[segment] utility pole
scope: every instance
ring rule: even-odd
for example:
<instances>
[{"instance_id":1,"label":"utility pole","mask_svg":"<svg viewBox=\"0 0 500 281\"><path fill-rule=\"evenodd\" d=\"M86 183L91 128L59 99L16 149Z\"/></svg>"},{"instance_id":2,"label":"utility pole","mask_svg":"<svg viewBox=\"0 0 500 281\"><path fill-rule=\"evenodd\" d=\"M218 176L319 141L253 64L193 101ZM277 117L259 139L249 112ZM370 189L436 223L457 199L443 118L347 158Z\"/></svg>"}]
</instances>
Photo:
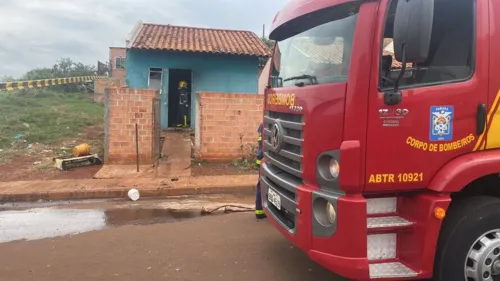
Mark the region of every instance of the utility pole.
<instances>
[{"instance_id":1,"label":"utility pole","mask_svg":"<svg viewBox=\"0 0 500 281\"><path fill-rule=\"evenodd\" d=\"M262 34L262 38L266 38L265 33L265 23L263 26Z\"/></svg>"}]
</instances>

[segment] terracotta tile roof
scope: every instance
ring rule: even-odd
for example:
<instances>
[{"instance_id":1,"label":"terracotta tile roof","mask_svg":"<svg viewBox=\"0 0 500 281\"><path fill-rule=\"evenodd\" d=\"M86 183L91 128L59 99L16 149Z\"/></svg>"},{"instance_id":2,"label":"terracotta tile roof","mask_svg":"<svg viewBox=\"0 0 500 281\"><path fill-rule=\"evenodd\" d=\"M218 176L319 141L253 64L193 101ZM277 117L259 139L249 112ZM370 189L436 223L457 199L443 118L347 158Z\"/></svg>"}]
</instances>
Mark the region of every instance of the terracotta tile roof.
<instances>
[{"instance_id":1,"label":"terracotta tile roof","mask_svg":"<svg viewBox=\"0 0 500 281\"><path fill-rule=\"evenodd\" d=\"M259 56L267 57L271 55L271 51L260 39L255 33L248 31L228 30L188 27L168 25L150 24L143 24L131 45L132 49L164 50L171 51L199 52L206 53L240 55Z\"/></svg>"}]
</instances>

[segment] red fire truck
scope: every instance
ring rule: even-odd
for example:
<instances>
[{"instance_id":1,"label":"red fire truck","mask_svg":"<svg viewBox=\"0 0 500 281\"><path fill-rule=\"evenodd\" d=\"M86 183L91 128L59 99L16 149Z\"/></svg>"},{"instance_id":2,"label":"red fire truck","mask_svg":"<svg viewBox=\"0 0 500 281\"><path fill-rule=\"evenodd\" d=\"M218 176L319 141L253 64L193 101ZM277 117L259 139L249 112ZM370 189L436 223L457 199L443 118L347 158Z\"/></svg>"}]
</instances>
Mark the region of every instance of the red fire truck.
<instances>
[{"instance_id":1,"label":"red fire truck","mask_svg":"<svg viewBox=\"0 0 500 281\"><path fill-rule=\"evenodd\" d=\"M500 2L494 0L292 0L275 17L269 39L276 41L265 98L264 127L264 159L261 169L261 184L265 211L272 224L289 240L313 260L339 275L356 280L388 279L393 280L434 278L439 281L500 280L500 125L499 101L500 97L500 53L494 49L500 46Z\"/></svg>"}]
</instances>

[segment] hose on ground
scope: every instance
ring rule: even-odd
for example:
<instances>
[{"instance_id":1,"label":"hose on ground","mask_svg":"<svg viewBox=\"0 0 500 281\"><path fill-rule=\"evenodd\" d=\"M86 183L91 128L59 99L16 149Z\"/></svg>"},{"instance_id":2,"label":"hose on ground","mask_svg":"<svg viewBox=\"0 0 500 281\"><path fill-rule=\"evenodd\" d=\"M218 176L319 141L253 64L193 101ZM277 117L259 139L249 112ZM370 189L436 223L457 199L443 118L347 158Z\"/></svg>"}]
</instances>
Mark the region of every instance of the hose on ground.
<instances>
[{"instance_id":1,"label":"hose on ground","mask_svg":"<svg viewBox=\"0 0 500 281\"><path fill-rule=\"evenodd\" d=\"M234 205L224 205L220 206L211 210L209 210L204 207L202 207L201 215L206 215L211 214L223 208L224 208L224 213L246 212L252 212L255 210L252 208L242 206ZM230 209L232 208L236 208L236 210L234 209Z\"/></svg>"}]
</instances>

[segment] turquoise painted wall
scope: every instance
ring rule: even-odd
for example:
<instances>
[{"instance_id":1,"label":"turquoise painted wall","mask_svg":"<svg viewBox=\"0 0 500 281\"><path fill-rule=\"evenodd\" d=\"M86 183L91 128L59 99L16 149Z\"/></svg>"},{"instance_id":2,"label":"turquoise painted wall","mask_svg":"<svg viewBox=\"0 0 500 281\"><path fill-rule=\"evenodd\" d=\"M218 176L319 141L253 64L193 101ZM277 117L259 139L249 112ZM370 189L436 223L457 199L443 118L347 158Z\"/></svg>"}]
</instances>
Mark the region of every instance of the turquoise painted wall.
<instances>
[{"instance_id":1,"label":"turquoise painted wall","mask_svg":"<svg viewBox=\"0 0 500 281\"><path fill-rule=\"evenodd\" d=\"M143 89L148 87L149 68L177 69L192 69L191 118L191 127L195 128L195 116L196 92L212 92L243 93L258 94L258 58L246 56L234 56L207 54L173 52L146 50L140 50L128 49L126 56L126 76L128 88L137 89ZM164 72L163 78L162 101L162 130L167 128L168 109L166 105L168 89L168 72Z\"/></svg>"}]
</instances>

